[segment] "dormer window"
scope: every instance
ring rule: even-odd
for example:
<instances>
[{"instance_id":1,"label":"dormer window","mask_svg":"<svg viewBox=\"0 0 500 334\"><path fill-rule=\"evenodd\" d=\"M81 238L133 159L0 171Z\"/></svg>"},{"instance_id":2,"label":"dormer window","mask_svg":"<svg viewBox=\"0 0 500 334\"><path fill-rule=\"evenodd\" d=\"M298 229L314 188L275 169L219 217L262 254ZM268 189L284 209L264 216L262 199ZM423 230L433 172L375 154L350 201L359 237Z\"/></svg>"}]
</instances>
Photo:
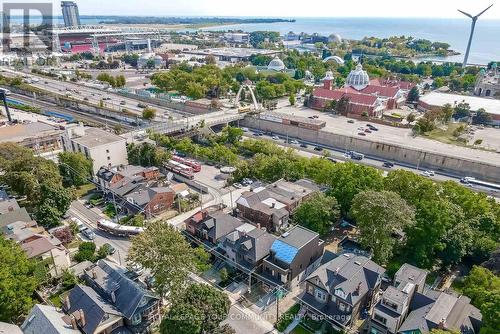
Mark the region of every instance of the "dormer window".
<instances>
[{"instance_id":1,"label":"dormer window","mask_svg":"<svg viewBox=\"0 0 500 334\"><path fill-rule=\"evenodd\" d=\"M345 299L345 293L342 289L338 288L340 289L335 289L335 295L343 299Z\"/></svg>"}]
</instances>

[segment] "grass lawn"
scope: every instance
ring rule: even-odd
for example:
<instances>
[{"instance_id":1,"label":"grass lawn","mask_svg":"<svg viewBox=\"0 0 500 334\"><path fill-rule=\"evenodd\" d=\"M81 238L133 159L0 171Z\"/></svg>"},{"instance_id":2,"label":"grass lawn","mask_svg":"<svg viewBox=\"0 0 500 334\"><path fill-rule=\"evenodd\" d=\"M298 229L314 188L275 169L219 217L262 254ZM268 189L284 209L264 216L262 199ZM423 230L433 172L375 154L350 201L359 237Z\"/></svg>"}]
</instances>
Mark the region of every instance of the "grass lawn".
<instances>
[{"instance_id":1,"label":"grass lawn","mask_svg":"<svg viewBox=\"0 0 500 334\"><path fill-rule=\"evenodd\" d=\"M299 324L298 326L293 329L291 333L294 334L312 334L314 333L310 331L303 327Z\"/></svg>"},{"instance_id":2,"label":"grass lawn","mask_svg":"<svg viewBox=\"0 0 500 334\"><path fill-rule=\"evenodd\" d=\"M89 184L83 185L79 187L75 188L75 192L77 197L78 198L82 197L91 191L95 189L95 185L90 183Z\"/></svg>"},{"instance_id":3,"label":"grass lawn","mask_svg":"<svg viewBox=\"0 0 500 334\"><path fill-rule=\"evenodd\" d=\"M460 127L466 125L463 123L450 123L444 128L439 127L427 133L422 136L431 139L448 144L477 149L486 150L486 148L479 146L475 146L472 141L468 143L458 138L453 135L456 129Z\"/></svg>"},{"instance_id":4,"label":"grass lawn","mask_svg":"<svg viewBox=\"0 0 500 334\"><path fill-rule=\"evenodd\" d=\"M281 315L278 321L276 322L275 327L278 331L282 332L287 328L290 323L292 323L300 309L300 305L298 304L293 305L291 308Z\"/></svg>"}]
</instances>

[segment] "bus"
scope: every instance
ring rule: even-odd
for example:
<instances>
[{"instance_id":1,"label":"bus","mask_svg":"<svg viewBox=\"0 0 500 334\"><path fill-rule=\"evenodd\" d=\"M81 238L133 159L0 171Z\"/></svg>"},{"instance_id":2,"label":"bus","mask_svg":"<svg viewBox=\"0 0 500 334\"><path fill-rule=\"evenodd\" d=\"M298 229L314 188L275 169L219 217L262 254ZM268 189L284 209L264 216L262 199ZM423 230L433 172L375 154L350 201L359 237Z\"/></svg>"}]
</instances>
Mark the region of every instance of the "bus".
<instances>
[{"instance_id":1,"label":"bus","mask_svg":"<svg viewBox=\"0 0 500 334\"><path fill-rule=\"evenodd\" d=\"M140 227L120 225L121 224L114 223L108 220L102 219L100 219L97 224L97 227L101 230L117 236L124 236L126 237L136 235L142 233L144 230L144 228Z\"/></svg>"},{"instance_id":2,"label":"bus","mask_svg":"<svg viewBox=\"0 0 500 334\"><path fill-rule=\"evenodd\" d=\"M193 173L193 169L190 167L173 160L169 160L168 162L164 164L165 169L166 169L171 172L182 176L190 180L192 180L194 177Z\"/></svg>"},{"instance_id":3,"label":"bus","mask_svg":"<svg viewBox=\"0 0 500 334\"><path fill-rule=\"evenodd\" d=\"M201 164L193 160L184 158L174 155L172 156L172 160L179 163L192 168L193 172L195 172L196 173L201 171Z\"/></svg>"},{"instance_id":4,"label":"bus","mask_svg":"<svg viewBox=\"0 0 500 334\"><path fill-rule=\"evenodd\" d=\"M495 189L498 190L500 190L500 184L497 184L478 180L472 177L465 177L460 180L461 183L469 185L469 184L482 186Z\"/></svg>"}]
</instances>

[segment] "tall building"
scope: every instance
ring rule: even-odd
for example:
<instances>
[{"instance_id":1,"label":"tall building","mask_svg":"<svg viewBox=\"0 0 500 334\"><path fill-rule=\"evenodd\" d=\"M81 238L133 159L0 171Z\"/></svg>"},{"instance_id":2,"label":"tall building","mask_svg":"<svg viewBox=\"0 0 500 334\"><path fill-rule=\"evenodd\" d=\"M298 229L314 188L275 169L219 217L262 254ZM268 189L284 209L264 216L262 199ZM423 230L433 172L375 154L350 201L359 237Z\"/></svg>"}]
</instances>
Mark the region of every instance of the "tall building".
<instances>
[{"instance_id":1,"label":"tall building","mask_svg":"<svg viewBox=\"0 0 500 334\"><path fill-rule=\"evenodd\" d=\"M61 6L64 22L65 27L73 27L81 25L80 20L79 14L78 7L76 3L72 1L61 1Z\"/></svg>"}]
</instances>

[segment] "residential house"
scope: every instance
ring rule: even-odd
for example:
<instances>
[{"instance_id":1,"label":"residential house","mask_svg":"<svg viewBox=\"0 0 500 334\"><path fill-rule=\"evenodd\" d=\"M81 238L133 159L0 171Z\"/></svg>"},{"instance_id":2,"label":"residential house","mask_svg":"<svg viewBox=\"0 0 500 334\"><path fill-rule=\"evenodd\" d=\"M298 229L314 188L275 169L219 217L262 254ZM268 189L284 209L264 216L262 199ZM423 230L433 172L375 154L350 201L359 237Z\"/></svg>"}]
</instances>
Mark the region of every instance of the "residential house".
<instances>
[{"instance_id":1,"label":"residential house","mask_svg":"<svg viewBox=\"0 0 500 334\"><path fill-rule=\"evenodd\" d=\"M216 245L220 242L222 242L224 237L238 228L246 224L241 220L221 211L217 211L209 213L204 210L187 221L186 228L188 232L200 239L211 244ZM249 226L250 229L255 227Z\"/></svg>"},{"instance_id":2,"label":"residential house","mask_svg":"<svg viewBox=\"0 0 500 334\"><path fill-rule=\"evenodd\" d=\"M0 322L0 334L23 334L19 326L3 322Z\"/></svg>"},{"instance_id":3,"label":"residential house","mask_svg":"<svg viewBox=\"0 0 500 334\"><path fill-rule=\"evenodd\" d=\"M289 182L284 180L279 180L265 187L260 187L254 188L250 191L244 192L236 202L238 216L247 220L256 225L259 224L264 227L269 231L278 231L287 227L290 215L300 204L314 193L319 191L319 187L314 182L304 179L293 182Z\"/></svg>"},{"instance_id":4,"label":"residential house","mask_svg":"<svg viewBox=\"0 0 500 334\"><path fill-rule=\"evenodd\" d=\"M68 250L64 247L58 239L52 236L47 236L39 235L39 237L33 240L21 244L21 247L25 252L28 258L31 259L37 258L43 260L48 260L47 268L51 277L59 277L67 269L71 266L71 261Z\"/></svg>"},{"instance_id":5,"label":"residential house","mask_svg":"<svg viewBox=\"0 0 500 334\"><path fill-rule=\"evenodd\" d=\"M37 304L32 308L30 313L22 325L21 328L24 334L81 334L81 333L75 323L64 321L68 317L54 306L52 306Z\"/></svg>"},{"instance_id":6,"label":"residential house","mask_svg":"<svg viewBox=\"0 0 500 334\"><path fill-rule=\"evenodd\" d=\"M471 305L468 296L453 296L444 292L425 289L425 282L428 272L408 264L404 264L395 275L394 284L385 290L373 310L369 325L369 334L394 334L399 333L403 334L418 333L423 334L428 333L435 328L452 330L467 334L478 333L481 321L481 315L478 309Z\"/></svg>"},{"instance_id":7,"label":"residential house","mask_svg":"<svg viewBox=\"0 0 500 334\"><path fill-rule=\"evenodd\" d=\"M82 153L93 162L93 174L95 175L103 165L108 167L128 164L127 158L126 139L105 130L98 128L90 127L86 127L80 124L73 124L66 127L64 132L61 136L62 143L65 151Z\"/></svg>"},{"instance_id":8,"label":"residential house","mask_svg":"<svg viewBox=\"0 0 500 334\"><path fill-rule=\"evenodd\" d=\"M323 254L324 246L324 241L319 238L319 234L300 226L294 226L288 231L284 233L271 244L270 253L263 261L263 276L267 277L272 284L283 284L290 288L293 288L319 266Z\"/></svg>"},{"instance_id":9,"label":"residential house","mask_svg":"<svg viewBox=\"0 0 500 334\"><path fill-rule=\"evenodd\" d=\"M160 310L161 302L160 298L148 290L139 282L134 281L125 275L126 269L110 261L100 260L96 264L86 269L83 276L88 285L92 287L95 291L109 303L119 310L123 316L125 325L132 333L145 333L160 322Z\"/></svg>"},{"instance_id":10,"label":"residential house","mask_svg":"<svg viewBox=\"0 0 500 334\"><path fill-rule=\"evenodd\" d=\"M10 198L6 192L2 189L0 187L0 215L4 214L18 210L20 210L20 208L15 198Z\"/></svg>"},{"instance_id":11,"label":"residential house","mask_svg":"<svg viewBox=\"0 0 500 334\"><path fill-rule=\"evenodd\" d=\"M3 228L12 223L19 222L31 222L32 220L26 209L27 208L21 208L21 209L8 212L0 215L0 228L4 229Z\"/></svg>"},{"instance_id":12,"label":"residential house","mask_svg":"<svg viewBox=\"0 0 500 334\"><path fill-rule=\"evenodd\" d=\"M176 192L169 187L164 186L160 180L163 176L156 167L145 167L130 165L125 166L121 165L113 168L101 167L96 175L99 183L106 197L111 201L115 201L120 208L124 210L127 214L134 215L142 212L147 218L163 212L171 208L173 204Z\"/></svg>"},{"instance_id":13,"label":"residential house","mask_svg":"<svg viewBox=\"0 0 500 334\"><path fill-rule=\"evenodd\" d=\"M68 315L70 322L75 324L84 334L109 334L115 330L124 326L123 315L116 307L109 303L95 291L90 287L78 284L66 296L63 301L63 309Z\"/></svg>"},{"instance_id":14,"label":"residential house","mask_svg":"<svg viewBox=\"0 0 500 334\"><path fill-rule=\"evenodd\" d=\"M243 231L239 228L226 235L221 243L221 247L226 256L233 262L246 268L252 270L260 266L263 262L264 258L268 256L272 245L277 238L277 237L272 234L268 233L265 229L254 227L250 231L244 230Z\"/></svg>"},{"instance_id":15,"label":"residential house","mask_svg":"<svg viewBox=\"0 0 500 334\"><path fill-rule=\"evenodd\" d=\"M347 253L338 256L332 260L322 265L318 268L306 278L306 288L301 298L301 302L305 305L308 313L312 316L317 316L328 321L332 326L338 330L344 330L350 327L355 320L359 318L361 312L371 307L375 300L381 284L382 276L386 270L366 257Z\"/></svg>"}]
</instances>

